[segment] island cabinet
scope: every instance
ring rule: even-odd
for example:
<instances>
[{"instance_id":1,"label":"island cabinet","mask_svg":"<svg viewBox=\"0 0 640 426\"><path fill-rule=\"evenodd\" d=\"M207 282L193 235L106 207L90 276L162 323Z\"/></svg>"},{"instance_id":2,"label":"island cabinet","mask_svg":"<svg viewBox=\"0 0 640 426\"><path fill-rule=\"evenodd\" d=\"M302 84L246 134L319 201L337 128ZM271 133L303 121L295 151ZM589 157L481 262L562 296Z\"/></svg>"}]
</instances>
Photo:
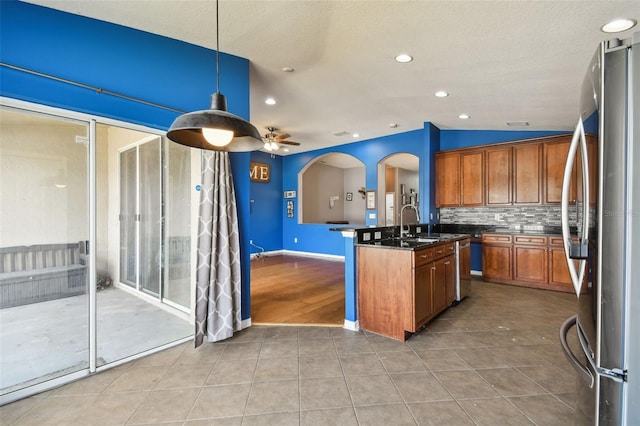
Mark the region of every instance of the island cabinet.
<instances>
[{"instance_id":1,"label":"island cabinet","mask_svg":"<svg viewBox=\"0 0 640 426\"><path fill-rule=\"evenodd\" d=\"M359 326L363 329L399 340L404 341L410 333L414 333L450 305L455 299L455 243L451 242L414 250L387 249L376 247L357 246L357 285Z\"/></svg>"},{"instance_id":2,"label":"island cabinet","mask_svg":"<svg viewBox=\"0 0 640 426\"><path fill-rule=\"evenodd\" d=\"M564 254L561 236L548 235L504 234L483 234L483 269L482 274L484 280L508 284L566 292L572 292L573 288Z\"/></svg>"}]
</instances>

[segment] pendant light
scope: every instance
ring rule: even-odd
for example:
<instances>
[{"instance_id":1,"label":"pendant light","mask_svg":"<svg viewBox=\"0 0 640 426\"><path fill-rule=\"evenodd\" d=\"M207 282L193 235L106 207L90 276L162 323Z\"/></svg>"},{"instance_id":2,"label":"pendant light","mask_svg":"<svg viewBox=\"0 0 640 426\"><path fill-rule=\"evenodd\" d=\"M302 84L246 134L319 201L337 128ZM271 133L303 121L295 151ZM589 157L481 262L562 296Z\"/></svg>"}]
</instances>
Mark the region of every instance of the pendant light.
<instances>
[{"instance_id":1,"label":"pendant light","mask_svg":"<svg viewBox=\"0 0 640 426\"><path fill-rule=\"evenodd\" d=\"M252 151L257 150L263 147L261 136L255 127L249 122L227 111L226 98L220 93L219 52L219 33L218 0L216 0L216 93L211 95L211 108L207 110L202 110L184 114L176 118L167 133L167 137L174 142L191 147L212 150L235 152Z\"/></svg>"}]
</instances>

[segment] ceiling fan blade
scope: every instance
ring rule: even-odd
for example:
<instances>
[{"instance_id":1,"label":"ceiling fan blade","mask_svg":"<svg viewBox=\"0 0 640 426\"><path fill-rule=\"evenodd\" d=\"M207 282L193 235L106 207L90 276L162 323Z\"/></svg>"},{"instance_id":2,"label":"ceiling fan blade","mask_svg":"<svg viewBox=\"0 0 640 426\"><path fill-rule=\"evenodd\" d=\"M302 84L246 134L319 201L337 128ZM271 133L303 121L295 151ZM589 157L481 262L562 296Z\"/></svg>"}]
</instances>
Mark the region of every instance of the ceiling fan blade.
<instances>
[{"instance_id":1,"label":"ceiling fan blade","mask_svg":"<svg viewBox=\"0 0 640 426\"><path fill-rule=\"evenodd\" d=\"M295 146L299 146L301 144L298 142L283 140L279 140L278 142L279 144L283 144Z\"/></svg>"},{"instance_id":2,"label":"ceiling fan blade","mask_svg":"<svg viewBox=\"0 0 640 426\"><path fill-rule=\"evenodd\" d=\"M274 140L277 140L275 141L279 142L286 139L292 136L286 133L285 134L279 135L275 135Z\"/></svg>"}]
</instances>

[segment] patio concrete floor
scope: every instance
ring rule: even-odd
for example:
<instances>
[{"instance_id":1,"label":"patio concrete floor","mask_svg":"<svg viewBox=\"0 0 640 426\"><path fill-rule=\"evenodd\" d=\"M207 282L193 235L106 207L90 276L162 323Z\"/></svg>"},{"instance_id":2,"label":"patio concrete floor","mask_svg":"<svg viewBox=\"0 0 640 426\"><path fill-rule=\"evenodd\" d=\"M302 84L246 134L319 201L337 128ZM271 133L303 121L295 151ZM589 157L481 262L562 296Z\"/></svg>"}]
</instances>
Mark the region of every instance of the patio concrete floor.
<instances>
[{"instance_id":1,"label":"patio concrete floor","mask_svg":"<svg viewBox=\"0 0 640 426\"><path fill-rule=\"evenodd\" d=\"M87 368L89 364L88 308L88 295L82 295L10 308L0 310L0 390L2 394L33 384ZM97 292L97 367L179 340L192 335L195 328L185 320L120 289L110 288Z\"/></svg>"}]
</instances>

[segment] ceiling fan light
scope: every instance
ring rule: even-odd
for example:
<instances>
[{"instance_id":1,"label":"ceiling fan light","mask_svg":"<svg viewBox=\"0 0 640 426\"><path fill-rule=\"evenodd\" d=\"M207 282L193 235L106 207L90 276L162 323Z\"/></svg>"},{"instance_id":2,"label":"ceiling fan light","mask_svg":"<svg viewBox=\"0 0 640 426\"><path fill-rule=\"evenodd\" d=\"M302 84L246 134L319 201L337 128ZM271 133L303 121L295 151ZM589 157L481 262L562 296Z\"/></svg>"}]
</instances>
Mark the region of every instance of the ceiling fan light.
<instances>
[{"instance_id":1,"label":"ceiling fan light","mask_svg":"<svg viewBox=\"0 0 640 426\"><path fill-rule=\"evenodd\" d=\"M280 148L278 144L276 142L272 141L271 143L271 147L273 151L275 151L279 149Z\"/></svg>"}]
</instances>

